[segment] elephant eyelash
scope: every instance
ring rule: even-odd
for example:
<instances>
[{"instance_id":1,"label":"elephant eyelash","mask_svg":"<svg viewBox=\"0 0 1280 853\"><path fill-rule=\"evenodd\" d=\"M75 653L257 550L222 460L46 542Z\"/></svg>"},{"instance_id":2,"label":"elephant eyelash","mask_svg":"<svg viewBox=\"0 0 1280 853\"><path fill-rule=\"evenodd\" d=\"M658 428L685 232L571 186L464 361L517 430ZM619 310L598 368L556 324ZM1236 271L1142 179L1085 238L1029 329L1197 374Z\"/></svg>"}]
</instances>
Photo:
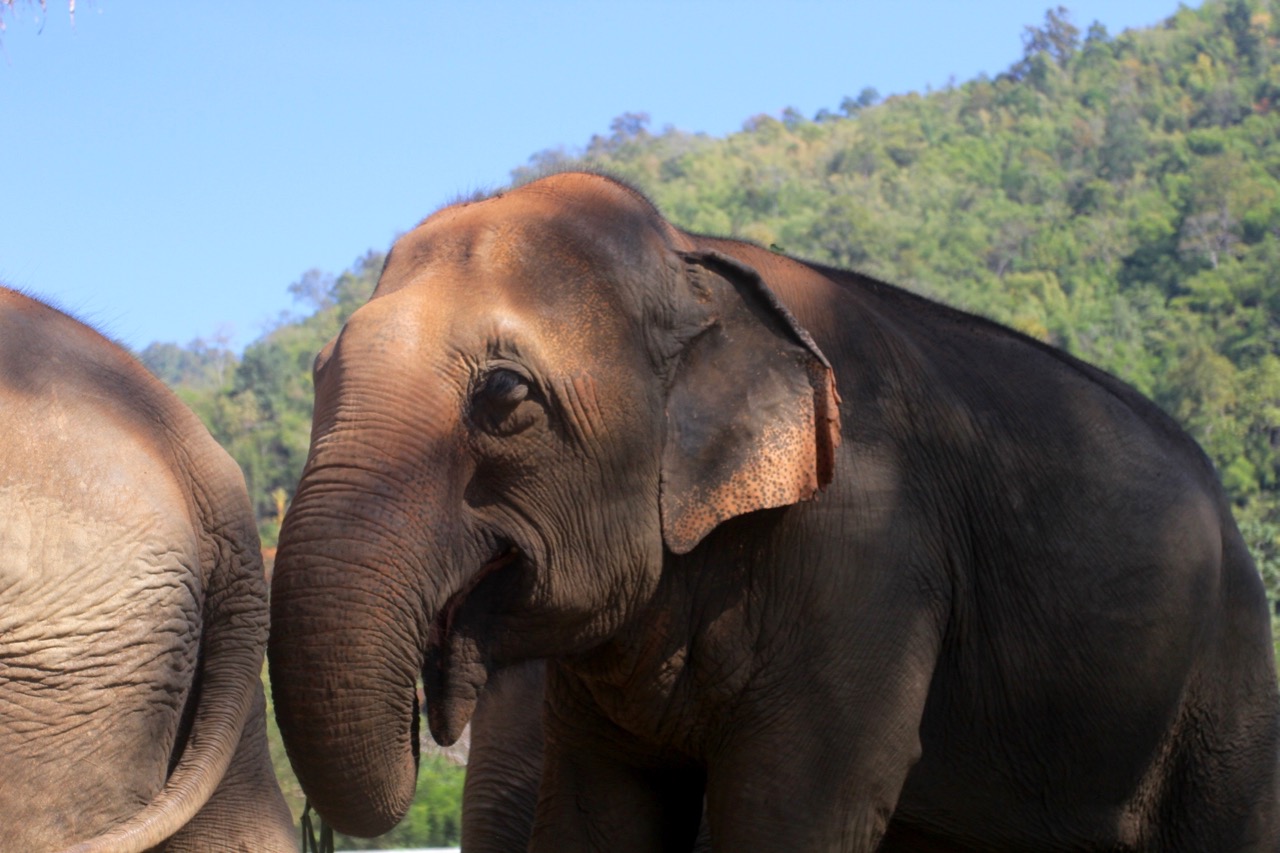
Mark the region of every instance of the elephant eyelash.
<instances>
[{"instance_id":1,"label":"elephant eyelash","mask_svg":"<svg viewBox=\"0 0 1280 853\"><path fill-rule=\"evenodd\" d=\"M531 381L512 370L506 369L500 369L492 372L487 376L481 387L481 393L504 404L517 405L529 396Z\"/></svg>"},{"instance_id":2,"label":"elephant eyelash","mask_svg":"<svg viewBox=\"0 0 1280 853\"><path fill-rule=\"evenodd\" d=\"M471 395L470 409L472 423L486 433L503 436L512 435L526 429L536 421L537 413L523 404L530 403L542 404L543 398L536 383L524 370L512 365L495 365L479 378Z\"/></svg>"}]
</instances>

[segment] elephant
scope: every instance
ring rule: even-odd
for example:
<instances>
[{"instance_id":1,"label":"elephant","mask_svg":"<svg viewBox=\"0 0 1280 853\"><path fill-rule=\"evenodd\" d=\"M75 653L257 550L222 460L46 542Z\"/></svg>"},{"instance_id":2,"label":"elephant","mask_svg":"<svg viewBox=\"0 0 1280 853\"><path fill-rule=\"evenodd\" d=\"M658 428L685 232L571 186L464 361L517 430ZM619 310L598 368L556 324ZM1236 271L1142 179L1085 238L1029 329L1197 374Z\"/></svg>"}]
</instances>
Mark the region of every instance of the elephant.
<instances>
[{"instance_id":1,"label":"elephant","mask_svg":"<svg viewBox=\"0 0 1280 853\"><path fill-rule=\"evenodd\" d=\"M414 791L418 677L425 687L427 724L438 743L456 740L495 673L545 657L544 756L529 850L632 852L689 849L704 815L714 851L1275 850L1280 713L1266 595L1210 460L1170 417L1124 382L1046 343L855 272L828 267L740 241L684 232L626 183L592 173L562 173L436 212L394 243L372 296L317 355L311 451L283 526L274 577L268 658L278 721L298 779L320 813L343 833L373 836L401 818Z\"/></svg>"},{"instance_id":2,"label":"elephant","mask_svg":"<svg viewBox=\"0 0 1280 853\"><path fill-rule=\"evenodd\" d=\"M185 405L121 347L70 316L18 291L0 287L0 659L0 824L4 850L43 851L291 851L296 845L290 816L268 757L262 675L268 614L258 536L241 471Z\"/></svg>"}]
</instances>

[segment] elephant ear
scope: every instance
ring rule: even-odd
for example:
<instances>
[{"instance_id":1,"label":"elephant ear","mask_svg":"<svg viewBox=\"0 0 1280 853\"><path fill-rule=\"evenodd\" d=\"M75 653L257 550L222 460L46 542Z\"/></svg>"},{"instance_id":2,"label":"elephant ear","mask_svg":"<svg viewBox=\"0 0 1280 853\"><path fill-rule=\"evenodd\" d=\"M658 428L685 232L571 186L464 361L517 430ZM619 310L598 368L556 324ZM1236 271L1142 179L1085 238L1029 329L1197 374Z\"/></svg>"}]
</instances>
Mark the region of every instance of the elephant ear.
<instances>
[{"instance_id":1,"label":"elephant ear","mask_svg":"<svg viewBox=\"0 0 1280 853\"><path fill-rule=\"evenodd\" d=\"M672 553L688 553L720 522L752 511L789 505L812 497L832 480L835 450L840 441L838 411L839 401L831 366L818 347L753 268L721 252L710 250L681 253L690 286L705 315L681 352L671 380L666 413L667 432L662 467L661 512L664 541Z\"/></svg>"}]
</instances>

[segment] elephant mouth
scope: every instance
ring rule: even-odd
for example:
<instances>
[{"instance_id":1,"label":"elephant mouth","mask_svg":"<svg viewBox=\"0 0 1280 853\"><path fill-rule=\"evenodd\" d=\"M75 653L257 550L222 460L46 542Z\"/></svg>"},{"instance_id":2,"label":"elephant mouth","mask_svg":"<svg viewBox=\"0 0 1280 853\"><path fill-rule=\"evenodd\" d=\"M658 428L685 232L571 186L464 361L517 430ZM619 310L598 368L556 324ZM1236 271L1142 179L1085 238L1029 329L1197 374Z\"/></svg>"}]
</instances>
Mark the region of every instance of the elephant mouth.
<instances>
[{"instance_id":1,"label":"elephant mouth","mask_svg":"<svg viewBox=\"0 0 1280 853\"><path fill-rule=\"evenodd\" d=\"M482 565L463 587L452 595L440 609L430 627L422 672L429 728L437 743L447 746L456 741L471 718L475 705L493 667L488 641L496 607L505 592L516 586L515 580L522 575L526 560L523 552L512 543L503 543L494 556Z\"/></svg>"},{"instance_id":2,"label":"elephant mouth","mask_svg":"<svg viewBox=\"0 0 1280 853\"><path fill-rule=\"evenodd\" d=\"M458 592L454 593L444 604L433 623L429 637L429 645L436 646L446 645L460 610L470 594L485 580L494 574L522 560L524 555L515 545L505 544L498 554L485 563L481 567Z\"/></svg>"}]
</instances>

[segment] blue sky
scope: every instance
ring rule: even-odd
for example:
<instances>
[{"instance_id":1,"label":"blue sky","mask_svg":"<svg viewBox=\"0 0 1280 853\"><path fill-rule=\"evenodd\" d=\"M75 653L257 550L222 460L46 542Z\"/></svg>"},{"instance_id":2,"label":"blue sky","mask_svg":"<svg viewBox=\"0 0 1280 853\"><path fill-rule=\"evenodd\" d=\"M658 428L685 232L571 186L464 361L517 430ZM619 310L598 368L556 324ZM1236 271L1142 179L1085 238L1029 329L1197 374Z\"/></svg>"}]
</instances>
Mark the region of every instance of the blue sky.
<instances>
[{"instance_id":1,"label":"blue sky","mask_svg":"<svg viewBox=\"0 0 1280 853\"><path fill-rule=\"evenodd\" d=\"M759 2L755 0L467 2L225 2L143 3L138 0L78 0L73 24L63 0L49 0L46 14L20 0L0 38L0 281L51 299L130 346L222 336L238 349L259 336L292 304L286 287L312 267L336 274L460 193L500 186L533 152L581 145L624 112L648 112L655 130L667 125L719 136L739 130L745 118L792 107L809 116L871 86L886 96L1001 72L1020 57L1023 27L1040 23L1053 0L896 0L892 2ZM1097 19L1112 33L1157 23L1177 10L1177 0L1063 0L1081 30Z\"/></svg>"}]
</instances>

